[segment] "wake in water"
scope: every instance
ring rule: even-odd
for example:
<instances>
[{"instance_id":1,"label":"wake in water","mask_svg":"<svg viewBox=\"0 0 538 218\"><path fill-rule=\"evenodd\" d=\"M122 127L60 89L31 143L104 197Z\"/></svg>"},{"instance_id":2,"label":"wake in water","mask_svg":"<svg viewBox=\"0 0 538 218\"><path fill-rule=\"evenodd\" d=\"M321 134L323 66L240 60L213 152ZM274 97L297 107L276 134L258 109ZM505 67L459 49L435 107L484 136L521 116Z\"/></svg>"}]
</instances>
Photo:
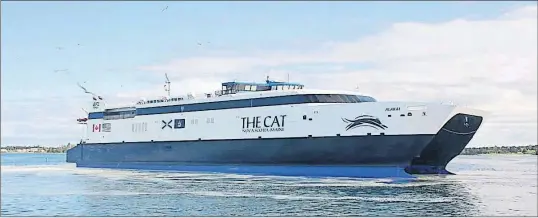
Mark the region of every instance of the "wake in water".
<instances>
[{"instance_id":1,"label":"wake in water","mask_svg":"<svg viewBox=\"0 0 538 218\"><path fill-rule=\"evenodd\" d=\"M58 165L8 166L2 166L3 177L9 174L46 177L71 176L83 176L87 179L98 178L100 187L108 187L108 190L94 190L88 191L83 189L63 190L56 190L52 191L43 189L33 194L50 196L59 195L67 196L71 195L82 196L124 196L167 195L210 197L243 198L268 198L278 200L286 200L295 201L300 200L319 201L324 200L343 201L384 202L408 202L412 203L427 202L445 202L451 200L444 198L414 198L393 196L389 197L369 196L348 196L336 193L316 193L311 191L313 187L317 189L337 188L356 189L364 189L376 187L388 188L397 187L425 186L438 184L438 181L414 180L367 179L319 178L264 176L255 176L228 174L165 172L150 172L144 171L84 168L76 168L70 164ZM125 190L121 184L129 184L131 190ZM251 190L247 193L239 187L246 187ZM300 192L297 188L305 190ZM205 190L199 190L202 186ZM296 190L291 192L285 190Z\"/></svg>"},{"instance_id":2,"label":"wake in water","mask_svg":"<svg viewBox=\"0 0 538 218\"><path fill-rule=\"evenodd\" d=\"M426 181L431 181L431 184L438 184L431 178L436 178L431 176L427 179L368 179L346 178L314 178L302 177L280 176L267 176L214 173L171 172L155 171L123 170L113 169L79 168L72 164L61 164L59 165L35 165L13 166L2 166L1 169L2 174L22 173L30 174L57 173L63 173L67 175L84 175L97 177L101 177L113 180L123 179L127 178L132 179L170 180L178 181L195 180L205 180L242 181L249 182L258 181L256 182L268 181L280 183L285 182L293 183L289 186L320 186L360 186L370 186L399 185L409 186L420 185L427 185Z\"/></svg>"}]
</instances>

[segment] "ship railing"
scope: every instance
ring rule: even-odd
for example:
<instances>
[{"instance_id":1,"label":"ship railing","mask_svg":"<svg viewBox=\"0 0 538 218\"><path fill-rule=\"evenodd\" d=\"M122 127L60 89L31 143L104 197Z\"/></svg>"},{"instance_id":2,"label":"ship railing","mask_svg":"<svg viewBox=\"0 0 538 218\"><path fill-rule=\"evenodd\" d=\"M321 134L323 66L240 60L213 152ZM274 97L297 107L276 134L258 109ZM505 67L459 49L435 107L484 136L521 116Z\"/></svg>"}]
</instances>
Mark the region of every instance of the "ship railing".
<instances>
[{"instance_id":1,"label":"ship railing","mask_svg":"<svg viewBox=\"0 0 538 218\"><path fill-rule=\"evenodd\" d=\"M442 101L441 104L446 105L454 105L456 104L452 101L448 100L449 101Z\"/></svg>"},{"instance_id":2,"label":"ship railing","mask_svg":"<svg viewBox=\"0 0 538 218\"><path fill-rule=\"evenodd\" d=\"M191 93L190 93L185 96L181 97L176 97L164 99L141 100L140 100L135 104L138 105L149 104L167 102L177 101L181 101L187 99L196 99L202 96L203 95L195 95ZM206 98L218 97L229 94L234 94L238 92L237 90L217 90L212 93L205 93L204 92L203 97ZM158 101L156 102L151 102L153 101Z\"/></svg>"},{"instance_id":3,"label":"ship railing","mask_svg":"<svg viewBox=\"0 0 538 218\"><path fill-rule=\"evenodd\" d=\"M219 90L215 91L215 95L217 96L221 96L225 95L234 94L238 93L239 91L235 89L231 89L233 90Z\"/></svg>"},{"instance_id":4,"label":"ship railing","mask_svg":"<svg viewBox=\"0 0 538 218\"><path fill-rule=\"evenodd\" d=\"M219 97L226 94L225 93L223 90L217 90L215 91L214 92L214 97Z\"/></svg>"}]
</instances>

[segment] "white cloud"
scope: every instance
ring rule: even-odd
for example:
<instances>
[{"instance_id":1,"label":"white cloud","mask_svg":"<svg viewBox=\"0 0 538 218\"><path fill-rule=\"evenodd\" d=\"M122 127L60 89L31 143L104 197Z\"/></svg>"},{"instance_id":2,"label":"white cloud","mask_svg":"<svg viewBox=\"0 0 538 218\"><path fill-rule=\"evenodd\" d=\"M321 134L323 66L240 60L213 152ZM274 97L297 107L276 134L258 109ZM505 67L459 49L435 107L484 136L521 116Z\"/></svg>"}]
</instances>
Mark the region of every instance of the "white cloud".
<instances>
[{"instance_id":1,"label":"white cloud","mask_svg":"<svg viewBox=\"0 0 538 218\"><path fill-rule=\"evenodd\" d=\"M440 23L424 23L414 22L396 23L384 31L349 42L328 42L308 51L291 49L285 50L262 51L245 54L236 51L212 52L208 55L178 59L151 66L144 66L139 69L156 73L154 77L162 77L162 73L167 72L172 80L172 93L181 94L191 91L198 93L210 92L220 88L220 82L237 79L244 81L263 80L268 73L272 78L285 80L289 72L291 80L305 83L308 87L350 89L359 86L361 92L372 95L379 100L450 101L490 111L493 116L484 125L470 145L517 144L537 143L537 110L536 106L537 92L537 6L528 6L511 10L495 19L485 20L475 20L457 19ZM124 93L119 93L114 97L123 101L136 101L142 96L153 97L163 95L163 84L155 84L155 89Z\"/></svg>"},{"instance_id":2,"label":"white cloud","mask_svg":"<svg viewBox=\"0 0 538 218\"><path fill-rule=\"evenodd\" d=\"M240 56L225 56L197 57L172 61L167 64L145 67L144 69L159 72L168 72L178 77L195 78L217 78L226 80L241 75L244 80L261 79L272 69L279 68L270 75L278 74L278 78L285 79L286 66L294 65L304 66L323 63L333 65L324 73L312 73L304 68L291 72L292 79L305 83L310 87L352 89L358 85L362 92L373 95L380 100L450 101L490 111L492 116L483 127L471 145L516 144L537 143L536 135L537 111L536 107L537 67L537 14L536 6L528 6L515 9L491 20L472 20L458 19L441 23L420 23L416 22L396 23L385 31L350 42L330 42L319 46L317 51L268 51ZM374 66L366 69L354 69L345 65L360 63Z\"/></svg>"},{"instance_id":3,"label":"white cloud","mask_svg":"<svg viewBox=\"0 0 538 218\"><path fill-rule=\"evenodd\" d=\"M84 102L79 99L49 98L44 97L43 99L22 100L2 99L2 118L1 127L2 145L58 145L68 143L78 142L82 133L82 126L76 124L76 119L84 117L85 113L81 108Z\"/></svg>"}]
</instances>

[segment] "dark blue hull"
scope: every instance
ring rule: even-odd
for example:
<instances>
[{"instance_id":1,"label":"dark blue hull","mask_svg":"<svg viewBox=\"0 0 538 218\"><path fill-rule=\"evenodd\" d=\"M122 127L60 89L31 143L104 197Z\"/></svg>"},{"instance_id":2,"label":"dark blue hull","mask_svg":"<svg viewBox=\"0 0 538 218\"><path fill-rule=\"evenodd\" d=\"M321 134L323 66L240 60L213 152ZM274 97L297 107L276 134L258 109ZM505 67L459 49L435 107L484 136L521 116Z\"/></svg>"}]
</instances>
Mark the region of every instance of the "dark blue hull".
<instances>
[{"instance_id":1,"label":"dark blue hull","mask_svg":"<svg viewBox=\"0 0 538 218\"><path fill-rule=\"evenodd\" d=\"M198 141L126 143L80 144L67 151L67 162L76 163L78 167L86 167L161 170L231 173L261 175L336 177L367 177L371 178L388 177L408 177L412 174L448 174L445 167L468 143L482 122L482 118L468 115L456 115L435 135L396 135L344 136L265 139L221 140L202 140ZM461 130L463 116L468 116L468 121L471 125Z\"/></svg>"}]
</instances>

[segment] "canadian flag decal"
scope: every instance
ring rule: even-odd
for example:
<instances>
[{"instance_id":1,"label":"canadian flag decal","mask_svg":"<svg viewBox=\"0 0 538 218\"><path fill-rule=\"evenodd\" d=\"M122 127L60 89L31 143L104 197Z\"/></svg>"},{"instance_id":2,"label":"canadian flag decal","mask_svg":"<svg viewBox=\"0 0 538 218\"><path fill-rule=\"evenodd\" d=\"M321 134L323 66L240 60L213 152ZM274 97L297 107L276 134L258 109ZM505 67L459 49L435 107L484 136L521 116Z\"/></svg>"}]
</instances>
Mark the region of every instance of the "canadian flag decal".
<instances>
[{"instance_id":1,"label":"canadian flag decal","mask_svg":"<svg viewBox=\"0 0 538 218\"><path fill-rule=\"evenodd\" d=\"M93 124L93 132L100 132L101 128L101 124Z\"/></svg>"}]
</instances>

